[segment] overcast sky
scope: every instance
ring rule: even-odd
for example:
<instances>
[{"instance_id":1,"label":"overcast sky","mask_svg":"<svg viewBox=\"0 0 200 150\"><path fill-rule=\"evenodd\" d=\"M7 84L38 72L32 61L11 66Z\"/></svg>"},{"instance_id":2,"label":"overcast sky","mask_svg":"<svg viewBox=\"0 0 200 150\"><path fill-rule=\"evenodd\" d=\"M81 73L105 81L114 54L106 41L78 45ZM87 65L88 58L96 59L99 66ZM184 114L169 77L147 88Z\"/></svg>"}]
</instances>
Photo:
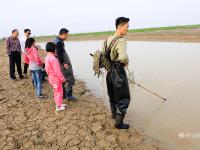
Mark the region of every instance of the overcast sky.
<instances>
[{"instance_id":1,"label":"overcast sky","mask_svg":"<svg viewBox=\"0 0 200 150\"><path fill-rule=\"evenodd\" d=\"M65 27L69 29L71 33L83 32L98 31L113 30L115 26L114 25L115 18L121 16L125 16L131 18L130 24L130 28L156 27L161 26L181 25L192 24L200 24L200 0L2 0L0 7L0 37L7 36L9 35L12 29L17 28L22 32L24 28L28 28L32 29L33 35L48 35L57 34L57 33L61 27Z\"/></svg>"}]
</instances>

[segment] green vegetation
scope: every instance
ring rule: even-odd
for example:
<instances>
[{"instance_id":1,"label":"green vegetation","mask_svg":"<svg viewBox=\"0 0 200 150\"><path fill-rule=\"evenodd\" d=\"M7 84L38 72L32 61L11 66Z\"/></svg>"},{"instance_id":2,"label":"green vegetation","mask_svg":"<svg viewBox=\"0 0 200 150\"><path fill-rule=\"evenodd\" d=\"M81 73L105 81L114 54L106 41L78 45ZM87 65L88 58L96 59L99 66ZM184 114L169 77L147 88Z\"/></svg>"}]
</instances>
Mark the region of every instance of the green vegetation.
<instances>
[{"instance_id":1,"label":"green vegetation","mask_svg":"<svg viewBox=\"0 0 200 150\"><path fill-rule=\"evenodd\" d=\"M200 28L200 24L195 24L197 25L190 25L180 26L176 26L160 27L147 28L139 29L131 29L130 28L129 33L144 33L160 31L178 30L181 29L191 29ZM106 36L111 35L115 32L113 31L103 31L101 32L97 32L81 33L77 33L69 35L71 36L76 36L74 37L83 36ZM45 40L54 38L57 35L52 35L48 36L39 36L35 37L38 42L38 40L41 41L45 41Z\"/></svg>"},{"instance_id":2,"label":"green vegetation","mask_svg":"<svg viewBox=\"0 0 200 150\"><path fill-rule=\"evenodd\" d=\"M163 27L151 28L137 29L130 30L130 32L137 32L135 33L144 32L153 32L157 31L170 30L174 30L187 29L191 29L200 28L200 24L196 24L198 25L192 25L178 26L173 26Z\"/></svg>"},{"instance_id":3,"label":"green vegetation","mask_svg":"<svg viewBox=\"0 0 200 150\"><path fill-rule=\"evenodd\" d=\"M73 36L83 36L81 35L94 36L105 35L109 35L114 33L114 31L103 31L101 32L96 32L84 33L80 33L70 34Z\"/></svg>"},{"instance_id":4,"label":"green vegetation","mask_svg":"<svg viewBox=\"0 0 200 150\"><path fill-rule=\"evenodd\" d=\"M153 32L157 31L170 30L186 29L191 29L200 28L200 24L196 24L198 25L190 25L180 26L176 26L160 27L151 28L135 29L130 29L129 32L132 33L138 33ZM98 32L84 33L80 33L72 34L72 36L80 36L84 35L91 36L106 35L109 35L114 33L114 31L104 31L102 32Z\"/></svg>"},{"instance_id":5,"label":"green vegetation","mask_svg":"<svg viewBox=\"0 0 200 150\"><path fill-rule=\"evenodd\" d=\"M0 40L0 44L2 44L4 42L2 38Z\"/></svg>"},{"instance_id":6,"label":"green vegetation","mask_svg":"<svg viewBox=\"0 0 200 150\"><path fill-rule=\"evenodd\" d=\"M46 39L50 39L55 38L56 35L51 35L47 36L39 36L35 37L35 36L33 37L37 40L35 41L42 41Z\"/></svg>"},{"instance_id":7,"label":"green vegetation","mask_svg":"<svg viewBox=\"0 0 200 150\"><path fill-rule=\"evenodd\" d=\"M132 33L146 33L150 32L163 31L173 30L186 29L191 29L200 28L200 24L195 24L197 25L190 25L180 26L176 26L160 27L149 28L137 29L130 29L129 32ZM83 33L79 33L71 34L71 36L95 36L110 35L114 33L114 31L105 31L101 32L97 32ZM48 36L39 36L35 37L37 40L41 40L50 39L55 37L55 35L52 35ZM0 39L1 42L3 40L1 39Z\"/></svg>"}]
</instances>

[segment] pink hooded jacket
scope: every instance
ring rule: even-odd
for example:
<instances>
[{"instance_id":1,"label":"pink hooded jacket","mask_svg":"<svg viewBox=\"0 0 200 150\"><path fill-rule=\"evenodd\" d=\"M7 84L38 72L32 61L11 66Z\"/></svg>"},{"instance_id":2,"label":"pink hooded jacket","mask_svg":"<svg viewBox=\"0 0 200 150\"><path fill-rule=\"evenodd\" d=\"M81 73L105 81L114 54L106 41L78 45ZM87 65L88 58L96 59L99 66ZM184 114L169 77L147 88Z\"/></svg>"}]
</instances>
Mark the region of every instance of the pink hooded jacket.
<instances>
[{"instance_id":1,"label":"pink hooded jacket","mask_svg":"<svg viewBox=\"0 0 200 150\"><path fill-rule=\"evenodd\" d=\"M41 67L43 63L42 60L39 55L38 51L36 47L32 46L31 48L27 48L25 49L24 58L24 62L28 63L30 67L30 71L31 70L31 66L33 67L37 66L35 67Z\"/></svg>"},{"instance_id":2,"label":"pink hooded jacket","mask_svg":"<svg viewBox=\"0 0 200 150\"><path fill-rule=\"evenodd\" d=\"M45 69L49 77L50 80L50 78L52 79L56 79L56 77L59 81L64 82L65 80L65 79L61 71L59 63L57 59L54 54L50 54L50 53L46 56L45 61Z\"/></svg>"}]
</instances>

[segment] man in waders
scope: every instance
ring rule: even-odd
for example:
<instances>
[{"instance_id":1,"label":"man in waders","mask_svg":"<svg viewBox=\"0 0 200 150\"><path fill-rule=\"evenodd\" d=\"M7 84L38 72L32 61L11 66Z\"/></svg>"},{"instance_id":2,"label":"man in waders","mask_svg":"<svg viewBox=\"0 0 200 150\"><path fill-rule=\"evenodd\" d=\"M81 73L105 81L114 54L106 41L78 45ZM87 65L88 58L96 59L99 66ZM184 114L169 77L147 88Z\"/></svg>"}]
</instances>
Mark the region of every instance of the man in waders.
<instances>
[{"instance_id":1,"label":"man in waders","mask_svg":"<svg viewBox=\"0 0 200 150\"><path fill-rule=\"evenodd\" d=\"M130 94L128 81L126 73L125 68L128 64L128 57L126 51L126 41L124 37L127 34L129 25L129 18L121 17L120 17L116 19L116 30L115 34L111 36L105 41L104 46L102 52L106 57L106 59L110 62L111 66L110 72L109 70L106 77L108 96L109 96L110 106L112 114L112 118L116 120L116 122L115 127L119 129L128 129L130 125L122 123L126 114L130 101Z\"/></svg>"},{"instance_id":2,"label":"man in waders","mask_svg":"<svg viewBox=\"0 0 200 150\"><path fill-rule=\"evenodd\" d=\"M76 101L76 99L73 95L73 85L75 84L75 80L74 78L72 65L69 57L65 49L65 46L64 41L67 40L68 36L68 30L64 28L62 28L59 33L59 35L55 38L54 42L56 45L56 54L60 64L61 70L63 75L67 80L67 85L66 87L63 83L63 94L64 92L63 98L67 98L65 99L72 101Z\"/></svg>"}]
</instances>

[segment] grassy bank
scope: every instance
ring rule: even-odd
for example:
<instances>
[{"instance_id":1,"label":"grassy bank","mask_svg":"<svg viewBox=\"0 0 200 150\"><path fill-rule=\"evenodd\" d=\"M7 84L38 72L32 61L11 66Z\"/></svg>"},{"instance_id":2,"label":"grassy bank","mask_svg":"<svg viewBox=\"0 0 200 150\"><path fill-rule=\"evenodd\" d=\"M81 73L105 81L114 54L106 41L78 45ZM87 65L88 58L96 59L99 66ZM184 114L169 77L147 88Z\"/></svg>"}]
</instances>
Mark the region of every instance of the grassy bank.
<instances>
[{"instance_id":1,"label":"grassy bank","mask_svg":"<svg viewBox=\"0 0 200 150\"><path fill-rule=\"evenodd\" d=\"M198 25L190 25L180 26L176 26L160 27L147 28L137 29L130 29L129 32L132 33L139 33L150 32L163 31L174 30L187 29L191 29L200 28L200 24L196 24ZM95 32L87 33L83 33L71 34L74 36L79 36L83 35L92 36L105 35L109 35L114 33L114 31L104 31L102 32Z\"/></svg>"},{"instance_id":2,"label":"grassy bank","mask_svg":"<svg viewBox=\"0 0 200 150\"><path fill-rule=\"evenodd\" d=\"M130 29L129 31L128 40L151 41L169 41L188 42L200 42L200 24L196 24L197 25L172 26L162 27L145 28L139 29ZM70 41L97 40L102 40L106 38L108 36L113 34L115 32L113 31L104 31L100 32L96 32L80 33L70 34L70 38L69 39ZM37 42L42 42L51 41L57 35L49 35L47 36L39 36L35 37ZM0 43L4 40L0 39Z\"/></svg>"},{"instance_id":3,"label":"grassy bank","mask_svg":"<svg viewBox=\"0 0 200 150\"><path fill-rule=\"evenodd\" d=\"M136 29L131 29L130 28L129 33L144 33L153 32L162 31L177 30L182 30L186 29L184 30L191 29L200 28L200 24L195 24L197 25L189 25L179 26L175 26L159 27L148 28ZM83 33L79 33L71 34L71 36L97 36L110 35L114 33L114 31L104 31L100 32L93 32ZM43 38L50 38L55 37L55 35L52 35L48 36L39 36L37 37L38 39Z\"/></svg>"}]
</instances>

